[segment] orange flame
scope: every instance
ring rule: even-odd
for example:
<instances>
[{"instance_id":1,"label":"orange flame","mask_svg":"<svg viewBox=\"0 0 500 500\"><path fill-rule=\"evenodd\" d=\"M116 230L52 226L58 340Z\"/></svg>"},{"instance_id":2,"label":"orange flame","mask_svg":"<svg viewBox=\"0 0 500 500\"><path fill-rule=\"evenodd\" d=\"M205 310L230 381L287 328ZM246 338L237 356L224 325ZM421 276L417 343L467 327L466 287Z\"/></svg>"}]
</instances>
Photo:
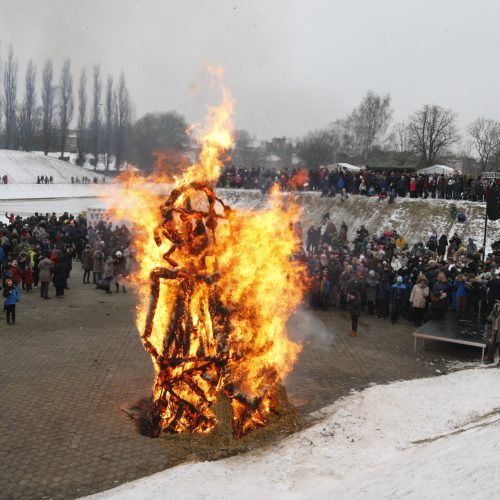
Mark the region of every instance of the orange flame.
<instances>
[{"instance_id":1,"label":"orange flame","mask_svg":"<svg viewBox=\"0 0 500 500\"><path fill-rule=\"evenodd\" d=\"M269 414L277 408L276 389L291 370L301 347L288 338L284 324L302 298L304 288L300 264L291 258L297 247L297 235L291 223L298 216L293 207L285 209L279 202L279 194L274 195L269 209L260 211L232 211L218 198L209 186L217 180L223 164L223 156L232 145L231 123L233 102L228 91L222 85L222 105L209 109L206 126L201 137L201 152L198 161L187 169L182 176L177 176L168 200L162 204L149 183L156 180L129 175L123 184L120 199L127 201L114 209L116 217L129 219L136 227L134 246L138 268L131 280L138 292L137 325L146 348L152 356L157 376L153 392L153 405L148 418L156 430L206 432L216 425L217 419L211 408L221 391L231 398L233 413L233 434L237 437L266 423ZM217 70L217 77L222 80L222 70Z\"/></svg>"},{"instance_id":2,"label":"orange flame","mask_svg":"<svg viewBox=\"0 0 500 500\"><path fill-rule=\"evenodd\" d=\"M293 190L303 188L309 181L309 173L307 170L303 169L295 173L292 177L289 182L289 188Z\"/></svg>"}]
</instances>

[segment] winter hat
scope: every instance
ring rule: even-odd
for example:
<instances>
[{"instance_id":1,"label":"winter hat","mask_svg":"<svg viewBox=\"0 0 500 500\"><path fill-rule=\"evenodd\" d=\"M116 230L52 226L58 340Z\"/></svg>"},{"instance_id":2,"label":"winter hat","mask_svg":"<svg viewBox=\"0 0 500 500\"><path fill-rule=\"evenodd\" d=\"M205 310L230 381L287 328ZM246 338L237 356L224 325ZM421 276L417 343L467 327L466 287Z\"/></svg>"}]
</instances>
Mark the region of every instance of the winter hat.
<instances>
[{"instance_id":1,"label":"winter hat","mask_svg":"<svg viewBox=\"0 0 500 500\"><path fill-rule=\"evenodd\" d=\"M397 279L397 283L399 284L403 283L403 278L402 276L398 276Z\"/></svg>"},{"instance_id":2,"label":"winter hat","mask_svg":"<svg viewBox=\"0 0 500 500\"><path fill-rule=\"evenodd\" d=\"M115 254L116 257L122 257L122 255L123 255L121 251L117 251Z\"/></svg>"}]
</instances>

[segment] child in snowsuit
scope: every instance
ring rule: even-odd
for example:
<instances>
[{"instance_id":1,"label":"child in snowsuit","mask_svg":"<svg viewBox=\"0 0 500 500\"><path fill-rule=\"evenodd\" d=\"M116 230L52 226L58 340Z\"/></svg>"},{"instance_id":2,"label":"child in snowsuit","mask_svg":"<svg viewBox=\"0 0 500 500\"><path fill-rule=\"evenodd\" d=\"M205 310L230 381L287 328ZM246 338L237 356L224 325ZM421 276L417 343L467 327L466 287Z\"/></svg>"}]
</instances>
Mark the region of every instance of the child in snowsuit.
<instances>
[{"instance_id":1,"label":"child in snowsuit","mask_svg":"<svg viewBox=\"0 0 500 500\"><path fill-rule=\"evenodd\" d=\"M17 287L13 282L12 278L6 278L3 294L5 298L5 308L7 316L7 323L11 325L15 325L16 313L16 304L19 299L19 291Z\"/></svg>"}]
</instances>

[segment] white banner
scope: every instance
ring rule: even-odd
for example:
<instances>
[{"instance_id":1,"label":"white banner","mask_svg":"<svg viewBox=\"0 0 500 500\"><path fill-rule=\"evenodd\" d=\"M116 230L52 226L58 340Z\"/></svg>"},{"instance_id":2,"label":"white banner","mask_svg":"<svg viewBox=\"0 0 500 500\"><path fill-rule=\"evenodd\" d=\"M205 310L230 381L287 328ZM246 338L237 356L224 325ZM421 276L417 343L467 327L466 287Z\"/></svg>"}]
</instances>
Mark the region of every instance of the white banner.
<instances>
[{"instance_id":1,"label":"white banner","mask_svg":"<svg viewBox=\"0 0 500 500\"><path fill-rule=\"evenodd\" d=\"M89 208L87 211L87 227L95 227L100 221L104 221L107 224L111 220L109 212L105 209L101 208Z\"/></svg>"}]
</instances>

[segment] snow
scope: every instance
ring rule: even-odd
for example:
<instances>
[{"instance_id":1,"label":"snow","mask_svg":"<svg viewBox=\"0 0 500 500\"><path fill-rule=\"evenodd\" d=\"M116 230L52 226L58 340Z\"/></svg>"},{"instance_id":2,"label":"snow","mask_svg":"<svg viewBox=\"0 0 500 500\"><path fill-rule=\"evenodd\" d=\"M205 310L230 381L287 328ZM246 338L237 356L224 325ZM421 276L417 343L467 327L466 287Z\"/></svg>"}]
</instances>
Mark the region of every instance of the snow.
<instances>
[{"instance_id":1,"label":"snow","mask_svg":"<svg viewBox=\"0 0 500 500\"><path fill-rule=\"evenodd\" d=\"M352 499L375 499L491 498L498 497L500 478L498 471L498 456L500 449L499 369L494 367L459 371L448 375L372 387L344 398L314 415L320 421L311 427L280 442L273 447L218 461L184 464L90 497L96 499L216 499L249 499L262 498L285 499L319 498Z\"/></svg>"},{"instance_id":2,"label":"snow","mask_svg":"<svg viewBox=\"0 0 500 500\"><path fill-rule=\"evenodd\" d=\"M48 177L52 176L54 184L63 183L71 183L71 176L82 178L83 176L92 177L92 174L87 170L69 163L52 157L37 153L8 150L0 150L0 176L8 175L8 184L31 184L36 182L38 175L43 175ZM99 174L101 181L103 174Z\"/></svg>"}]
</instances>

